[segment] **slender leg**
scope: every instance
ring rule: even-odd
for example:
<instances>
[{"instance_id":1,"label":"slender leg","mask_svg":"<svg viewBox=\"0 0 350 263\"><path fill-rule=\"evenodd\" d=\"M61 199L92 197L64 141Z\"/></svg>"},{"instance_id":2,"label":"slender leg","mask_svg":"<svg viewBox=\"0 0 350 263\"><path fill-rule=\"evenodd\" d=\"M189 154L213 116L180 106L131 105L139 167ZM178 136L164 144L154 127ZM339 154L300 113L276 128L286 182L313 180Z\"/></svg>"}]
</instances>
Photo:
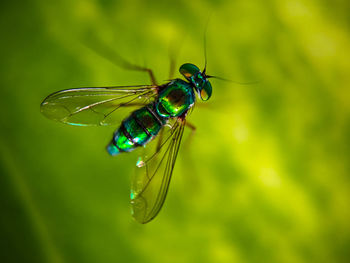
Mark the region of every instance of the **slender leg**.
<instances>
[{"instance_id":1,"label":"slender leg","mask_svg":"<svg viewBox=\"0 0 350 263\"><path fill-rule=\"evenodd\" d=\"M194 133L196 131L196 127L191 123L187 121L186 121L185 125L191 129L191 133Z\"/></svg>"},{"instance_id":2,"label":"slender leg","mask_svg":"<svg viewBox=\"0 0 350 263\"><path fill-rule=\"evenodd\" d=\"M180 36L178 35L172 38L169 44L168 54L170 61L169 75L169 79L173 79L176 68L176 62L181 52L182 47L185 39L185 36L183 35Z\"/></svg>"},{"instance_id":3,"label":"slender leg","mask_svg":"<svg viewBox=\"0 0 350 263\"><path fill-rule=\"evenodd\" d=\"M152 85L157 85L157 82L154 75L153 71L151 69L132 64L123 59L123 67L128 70L140 71L147 72L149 75Z\"/></svg>"},{"instance_id":4,"label":"slender leg","mask_svg":"<svg viewBox=\"0 0 350 263\"><path fill-rule=\"evenodd\" d=\"M123 68L127 70L131 70L138 71L147 72L150 78L152 85L157 85L157 82L154 75L152 70L148 68L133 64L128 61L121 56L114 50L101 42L95 39L85 43L87 47L102 57L108 60L112 63L119 67Z\"/></svg>"},{"instance_id":5,"label":"slender leg","mask_svg":"<svg viewBox=\"0 0 350 263\"><path fill-rule=\"evenodd\" d=\"M191 129L191 131L188 137L187 137L185 142L184 143L184 147L189 148L190 146L190 144L194 135L196 131L196 127L192 124L190 122L186 121L185 126L186 126Z\"/></svg>"},{"instance_id":6,"label":"slender leg","mask_svg":"<svg viewBox=\"0 0 350 263\"><path fill-rule=\"evenodd\" d=\"M174 55L170 55L170 60L169 75L169 80L173 79L174 75L176 62L173 56Z\"/></svg>"}]
</instances>

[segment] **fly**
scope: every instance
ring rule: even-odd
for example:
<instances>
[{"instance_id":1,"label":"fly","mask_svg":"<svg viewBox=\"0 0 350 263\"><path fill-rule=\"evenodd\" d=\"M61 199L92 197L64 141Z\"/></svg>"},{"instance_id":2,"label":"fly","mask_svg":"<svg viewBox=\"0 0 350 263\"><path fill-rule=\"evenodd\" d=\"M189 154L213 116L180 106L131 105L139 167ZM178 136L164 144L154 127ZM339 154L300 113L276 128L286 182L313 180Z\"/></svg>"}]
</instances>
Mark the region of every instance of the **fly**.
<instances>
[{"instance_id":1,"label":"fly","mask_svg":"<svg viewBox=\"0 0 350 263\"><path fill-rule=\"evenodd\" d=\"M71 125L86 126L99 126L120 124L107 147L108 153L113 156L126 152L130 152L139 147L147 145L152 141L151 145L152 153L139 158L136 165L138 171L132 182L130 198L133 217L140 223L147 223L156 217L164 203L180 146L186 123L186 117L196 101L196 93L201 101L207 101L212 96L212 87L209 81L210 76L206 75L205 68L202 72L195 64L185 63L179 69L185 80L177 78L161 85L157 85L153 73L150 69L132 65L132 69L148 72L152 81L152 85L99 87L92 87L69 89L56 92L45 98L41 105L41 112L50 119ZM120 123L120 119L115 114L118 110L127 107L138 107L131 114Z\"/></svg>"}]
</instances>

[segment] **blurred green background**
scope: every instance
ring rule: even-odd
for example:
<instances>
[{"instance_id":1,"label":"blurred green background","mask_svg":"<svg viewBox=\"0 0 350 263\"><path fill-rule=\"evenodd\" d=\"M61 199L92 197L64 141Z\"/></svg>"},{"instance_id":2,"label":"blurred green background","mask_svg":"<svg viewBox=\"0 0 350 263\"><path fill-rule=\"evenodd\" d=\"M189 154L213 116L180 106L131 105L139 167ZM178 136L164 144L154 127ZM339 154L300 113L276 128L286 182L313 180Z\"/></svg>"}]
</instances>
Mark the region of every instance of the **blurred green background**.
<instances>
[{"instance_id":1,"label":"blurred green background","mask_svg":"<svg viewBox=\"0 0 350 263\"><path fill-rule=\"evenodd\" d=\"M329 1L312 0L224 1L113 1L109 0L43 1L1 1L0 81L1 85L0 196L0 262L314 262L349 262L350 256L350 117L350 34L350 1ZM198 104L188 119L198 127L195 136L189 141L187 132L178 158L166 203L158 217L148 225L138 225L129 214L129 185L138 155L126 154L113 158L106 153L105 147L116 127L74 127L47 120L39 111L40 102L49 94L57 90L85 86L148 84L150 80L146 74L121 69L99 54L112 57L114 51L132 62L152 68L160 82L168 78L170 51L174 52L178 67L186 61L204 67L203 36L209 16L207 35L208 73L237 81L260 81L254 85L240 85L213 79L213 95L210 101Z\"/></svg>"}]
</instances>

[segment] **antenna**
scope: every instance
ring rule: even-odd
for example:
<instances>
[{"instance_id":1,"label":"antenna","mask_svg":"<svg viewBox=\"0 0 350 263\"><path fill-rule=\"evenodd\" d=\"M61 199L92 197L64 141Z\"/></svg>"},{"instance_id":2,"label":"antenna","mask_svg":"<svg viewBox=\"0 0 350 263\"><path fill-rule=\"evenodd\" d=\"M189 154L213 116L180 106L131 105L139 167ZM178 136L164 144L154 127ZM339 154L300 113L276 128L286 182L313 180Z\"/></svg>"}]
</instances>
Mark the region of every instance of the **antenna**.
<instances>
[{"instance_id":1,"label":"antenna","mask_svg":"<svg viewBox=\"0 0 350 263\"><path fill-rule=\"evenodd\" d=\"M206 22L204 33L203 44L204 42L204 51L205 65L203 70L203 74L205 75L207 64L207 43L206 38L208 27L208 26L212 13L211 13L208 18Z\"/></svg>"},{"instance_id":2,"label":"antenna","mask_svg":"<svg viewBox=\"0 0 350 263\"><path fill-rule=\"evenodd\" d=\"M205 75L207 64L207 59L206 44L206 32L205 30L204 39L204 50L205 64L203 71L204 76Z\"/></svg>"},{"instance_id":3,"label":"antenna","mask_svg":"<svg viewBox=\"0 0 350 263\"><path fill-rule=\"evenodd\" d=\"M206 22L204 33L203 43L204 49L204 53L205 63L203 71L203 75L207 78L214 78L225 81L241 85L251 85L260 83L260 81L242 82L235 81L220 77L216 76L207 75L205 74L207 66L207 40L206 36L207 36L208 27L213 11L208 17L207 21Z\"/></svg>"},{"instance_id":4,"label":"antenna","mask_svg":"<svg viewBox=\"0 0 350 263\"><path fill-rule=\"evenodd\" d=\"M229 82L241 85L251 85L260 83L260 81L243 82L234 81L229 79L228 79L216 76L208 75L206 75L206 78L213 78Z\"/></svg>"}]
</instances>

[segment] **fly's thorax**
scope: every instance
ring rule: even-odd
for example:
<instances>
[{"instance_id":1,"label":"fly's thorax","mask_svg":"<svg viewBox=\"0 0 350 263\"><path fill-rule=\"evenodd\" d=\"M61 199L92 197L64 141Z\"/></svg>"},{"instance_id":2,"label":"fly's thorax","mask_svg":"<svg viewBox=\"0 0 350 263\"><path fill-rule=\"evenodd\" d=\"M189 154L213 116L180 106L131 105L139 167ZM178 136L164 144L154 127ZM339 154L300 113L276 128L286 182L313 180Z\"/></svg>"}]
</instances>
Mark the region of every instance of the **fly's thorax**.
<instances>
[{"instance_id":1,"label":"fly's thorax","mask_svg":"<svg viewBox=\"0 0 350 263\"><path fill-rule=\"evenodd\" d=\"M119 128L115 133L113 137L112 141L107 148L108 152L112 155L115 155L121 152L129 152L136 148L136 147L145 145L157 135L162 127L166 123L166 119L160 116L159 117L155 110L154 104L151 104L144 107L133 112L129 117L124 120Z\"/></svg>"},{"instance_id":2,"label":"fly's thorax","mask_svg":"<svg viewBox=\"0 0 350 263\"><path fill-rule=\"evenodd\" d=\"M190 84L180 79L176 79L172 81L165 87L160 91L156 104L156 109L158 114L163 117L176 117L180 116L190 108L194 105L195 99L193 88Z\"/></svg>"}]
</instances>

